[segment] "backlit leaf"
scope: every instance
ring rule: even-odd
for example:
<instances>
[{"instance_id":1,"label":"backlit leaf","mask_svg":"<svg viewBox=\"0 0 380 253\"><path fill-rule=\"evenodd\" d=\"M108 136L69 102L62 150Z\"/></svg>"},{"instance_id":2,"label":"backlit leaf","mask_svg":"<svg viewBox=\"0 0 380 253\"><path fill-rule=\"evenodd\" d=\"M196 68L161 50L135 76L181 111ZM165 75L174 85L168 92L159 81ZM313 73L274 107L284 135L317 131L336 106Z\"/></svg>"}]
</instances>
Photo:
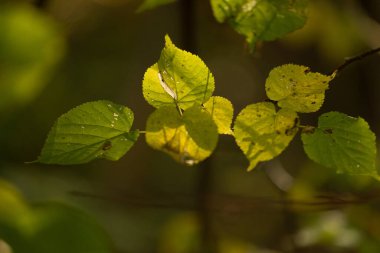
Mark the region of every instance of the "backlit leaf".
<instances>
[{"instance_id":1,"label":"backlit leaf","mask_svg":"<svg viewBox=\"0 0 380 253\"><path fill-rule=\"evenodd\" d=\"M336 169L338 173L345 173L353 175L366 175L378 177L378 172L376 168L376 139L375 135L370 129L367 122L364 119L351 117L339 112L331 112L323 114L319 117L318 126L312 133L302 133L302 139L305 151L310 159L327 167Z\"/></svg>"},{"instance_id":2,"label":"backlit leaf","mask_svg":"<svg viewBox=\"0 0 380 253\"><path fill-rule=\"evenodd\" d=\"M194 165L207 158L212 153L216 146L218 138L217 127L209 114L203 110L200 106L193 106L184 112L183 117L179 114L176 108L172 107L162 107L158 109L149 116L146 129L146 142L153 148L165 152L179 162L186 165Z\"/></svg>"},{"instance_id":3,"label":"backlit leaf","mask_svg":"<svg viewBox=\"0 0 380 253\"><path fill-rule=\"evenodd\" d=\"M165 106L177 106L183 109L189 108L195 104L201 105L209 99L214 90L214 77L201 59L197 56L183 50L177 48L172 42L168 36L165 37L166 42L165 47L162 51L158 63L149 68L144 75L143 86L143 95L148 103L157 108Z\"/></svg>"},{"instance_id":4,"label":"backlit leaf","mask_svg":"<svg viewBox=\"0 0 380 253\"><path fill-rule=\"evenodd\" d=\"M139 135L138 131L130 131L134 119L133 112L128 108L109 101L97 101L83 104L75 108L58 118L51 130L48 136L38 161L42 163L53 164L79 164L86 163L97 158L103 158L114 161L119 159L130 149L137 139Z\"/></svg>"},{"instance_id":5,"label":"backlit leaf","mask_svg":"<svg viewBox=\"0 0 380 253\"><path fill-rule=\"evenodd\" d=\"M231 102L227 99L222 97L214 96L212 96L204 105L204 107L211 115L218 128L219 135L220 134L227 134L232 135L231 125L233 116L233 106Z\"/></svg>"},{"instance_id":6,"label":"backlit leaf","mask_svg":"<svg viewBox=\"0 0 380 253\"><path fill-rule=\"evenodd\" d=\"M226 22L239 33L245 36L247 41L253 49L257 41L270 41L281 37L288 33L303 27L306 21L306 9L308 0L210 0L215 18L220 22Z\"/></svg>"},{"instance_id":7,"label":"backlit leaf","mask_svg":"<svg viewBox=\"0 0 380 253\"><path fill-rule=\"evenodd\" d=\"M333 76L327 76L319 73L311 72L308 67L291 64L286 64L272 69L266 81L265 87L267 95L271 100L278 101L278 105L283 108L287 108L297 112L306 113L314 112L318 111L324 102L325 92L329 88L329 83L333 78Z\"/></svg>"},{"instance_id":8,"label":"backlit leaf","mask_svg":"<svg viewBox=\"0 0 380 253\"><path fill-rule=\"evenodd\" d=\"M298 131L298 117L295 112L287 109L280 109L277 113L273 103L267 102L262 102L260 103L252 104L248 106L239 113L235 121L234 128L235 139L238 145L244 153L250 162L248 169L248 171L252 170L260 161L267 161L279 155L288 145Z\"/></svg>"}]
</instances>

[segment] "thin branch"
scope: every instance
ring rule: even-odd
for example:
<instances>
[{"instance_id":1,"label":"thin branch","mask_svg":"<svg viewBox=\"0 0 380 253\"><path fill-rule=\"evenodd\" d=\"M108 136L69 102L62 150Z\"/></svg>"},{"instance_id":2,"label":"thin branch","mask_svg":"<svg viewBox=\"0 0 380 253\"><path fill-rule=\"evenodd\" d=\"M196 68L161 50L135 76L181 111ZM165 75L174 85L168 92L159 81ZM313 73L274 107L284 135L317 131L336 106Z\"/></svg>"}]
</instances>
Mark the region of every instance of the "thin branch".
<instances>
[{"instance_id":1,"label":"thin branch","mask_svg":"<svg viewBox=\"0 0 380 253\"><path fill-rule=\"evenodd\" d=\"M344 63L334 70L332 74L330 75L336 75L338 74L347 67L353 63L357 61L359 61L363 59L372 55L380 52L380 47L373 49L369 51L363 53L357 56L350 58L346 59Z\"/></svg>"},{"instance_id":2,"label":"thin branch","mask_svg":"<svg viewBox=\"0 0 380 253\"><path fill-rule=\"evenodd\" d=\"M246 197L234 195L216 194L211 194L203 195L203 199L202 210L210 215L218 214L231 215L250 213L255 212L258 206L268 208L279 208L289 210L293 212L318 211L338 209L358 205L367 204L380 201L380 192L376 191L365 195L339 194L327 194L314 196L309 199L298 199L282 198L274 199L263 197ZM129 195L115 196L115 194L97 194L79 191L71 191L69 194L76 197L82 197L96 199L103 201L112 201L130 208L165 209L170 209L199 211L199 201L195 195L173 195L171 194L159 196L154 195L150 196L137 196Z\"/></svg>"}]
</instances>

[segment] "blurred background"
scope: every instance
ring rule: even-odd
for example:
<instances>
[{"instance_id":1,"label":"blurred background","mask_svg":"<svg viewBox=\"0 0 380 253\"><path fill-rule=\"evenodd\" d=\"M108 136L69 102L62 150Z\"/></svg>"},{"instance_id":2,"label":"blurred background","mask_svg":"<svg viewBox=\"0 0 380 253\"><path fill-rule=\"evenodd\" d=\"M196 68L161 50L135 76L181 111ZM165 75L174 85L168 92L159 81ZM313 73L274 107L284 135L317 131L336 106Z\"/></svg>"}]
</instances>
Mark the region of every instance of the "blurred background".
<instances>
[{"instance_id":1,"label":"blurred background","mask_svg":"<svg viewBox=\"0 0 380 253\"><path fill-rule=\"evenodd\" d=\"M235 115L247 105L266 99L264 87L265 79L272 68L287 63L305 65L320 73L330 73L347 58L380 46L380 2L376 0L310 0L309 18L305 27L277 41L258 44L255 54L250 54L243 37L234 32L228 25L216 23L208 0L182 0L140 13L136 12L141 2L137 0L42 0L32 1L2 0L0 6L0 253L51 252L76 252L193 253L197 252L246 253L319 252L354 252L367 253L380 252L380 184L371 178L339 175L330 169L316 165L305 156L299 137L295 138L287 150L273 161L263 163L250 173L244 171L248 163L231 136L220 136L218 147L210 159L195 167L183 167L164 154L149 148L142 136L132 149L118 162L98 160L86 165L64 167L25 163L37 158L50 128L58 116L84 102L106 99L130 107L135 113L134 128L144 130L147 117L154 110L144 100L142 93L142 80L145 70L157 61L164 44L164 35L169 34L176 45L199 55L209 67L216 80L216 95L228 97L235 106ZM333 80L322 109L313 115L302 115L303 123L315 125L320 114L334 110L367 120L374 132L380 136L380 58L378 54L351 65Z\"/></svg>"}]
</instances>

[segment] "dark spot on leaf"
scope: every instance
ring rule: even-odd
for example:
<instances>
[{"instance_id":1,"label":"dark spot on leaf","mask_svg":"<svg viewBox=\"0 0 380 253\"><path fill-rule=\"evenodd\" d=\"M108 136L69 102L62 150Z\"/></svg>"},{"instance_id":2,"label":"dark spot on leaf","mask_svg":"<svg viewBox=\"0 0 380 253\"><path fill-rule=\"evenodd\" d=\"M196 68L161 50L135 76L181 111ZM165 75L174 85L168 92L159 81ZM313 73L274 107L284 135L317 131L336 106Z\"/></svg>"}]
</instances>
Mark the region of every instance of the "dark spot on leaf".
<instances>
[{"instance_id":1,"label":"dark spot on leaf","mask_svg":"<svg viewBox=\"0 0 380 253\"><path fill-rule=\"evenodd\" d=\"M314 101L312 101L311 104L313 104L313 105L317 103Z\"/></svg>"},{"instance_id":2,"label":"dark spot on leaf","mask_svg":"<svg viewBox=\"0 0 380 253\"><path fill-rule=\"evenodd\" d=\"M106 141L102 146L102 150L104 151L108 150L112 148L112 142L110 141Z\"/></svg>"},{"instance_id":3,"label":"dark spot on leaf","mask_svg":"<svg viewBox=\"0 0 380 253\"><path fill-rule=\"evenodd\" d=\"M324 129L323 132L327 134L332 134L333 133L333 129L329 128L328 129Z\"/></svg>"},{"instance_id":4,"label":"dark spot on leaf","mask_svg":"<svg viewBox=\"0 0 380 253\"><path fill-rule=\"evenodd\" d=\"M310 72L310 69L308 68L303 72L306 74Z\"/></svg>"}]
</instances>

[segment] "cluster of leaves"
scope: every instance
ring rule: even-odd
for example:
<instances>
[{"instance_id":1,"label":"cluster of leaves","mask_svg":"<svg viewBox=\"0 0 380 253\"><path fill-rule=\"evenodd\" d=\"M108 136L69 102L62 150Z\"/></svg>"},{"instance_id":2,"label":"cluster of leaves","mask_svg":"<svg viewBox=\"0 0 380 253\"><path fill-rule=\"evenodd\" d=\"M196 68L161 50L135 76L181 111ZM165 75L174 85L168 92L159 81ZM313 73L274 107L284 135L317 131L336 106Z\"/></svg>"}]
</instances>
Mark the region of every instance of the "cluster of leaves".
<instances>
[{"instance_id":1,"label":"cluster of leaves","mask_svg":"<svg viewBox=\"0 0 380 253\"><path fill-rule=\"evenodd\" d=\"M215 19L221 23L228 23L235 31L244 36L252 51L258 41L271 41L279 38L287 34L303 27L307 19L307 11L308 0L210 0L211 5ZM158 6L174 2L176 0L145 0L137 10L142 11L152 9Z\"/></svg>"},{"instance_id":2,"label":"cluster of leaves","mask_svg":"<svg viewBox=\"0 0 380 253\"><path fill-rule=\"evenodd\" d=\"M188 165L194 165L210 156L217 144L219 134L232 135L250 163L247 170L251 170L260 162L270 160L282 153L301 128L305 152L313 160L325 166L333 168L340 172L378 177L375 165L376 155L376 147L375 136L363 118L354 118L338 112L331 112L320 115L318 127L300 125L299 113L310 113L318 111L324 102L325 92L329 87L329 82L334 79L335 74L327 75L311 72L308 67L288 64L274 68L266 79L265 89L270 102L262 102L249 105L237 115L232 131L233 107L228 99L212 95L215 88L214 77L203 61L197 56L176 47L167 35L166 43L158 61L146 71L143 82L143 94L147 102L157 109L148 117L145 134L146 141L152 148L165 152L179 162ZM84 104L73 109L59 118L50 132L38 161L43 163L66 164L77 164L86 163L98 157L116 161L125 154L137 140L140 132L136 130L132 131L133 113L129 108L106 101L97 101Z\"/></svg>"}]
</instances>

